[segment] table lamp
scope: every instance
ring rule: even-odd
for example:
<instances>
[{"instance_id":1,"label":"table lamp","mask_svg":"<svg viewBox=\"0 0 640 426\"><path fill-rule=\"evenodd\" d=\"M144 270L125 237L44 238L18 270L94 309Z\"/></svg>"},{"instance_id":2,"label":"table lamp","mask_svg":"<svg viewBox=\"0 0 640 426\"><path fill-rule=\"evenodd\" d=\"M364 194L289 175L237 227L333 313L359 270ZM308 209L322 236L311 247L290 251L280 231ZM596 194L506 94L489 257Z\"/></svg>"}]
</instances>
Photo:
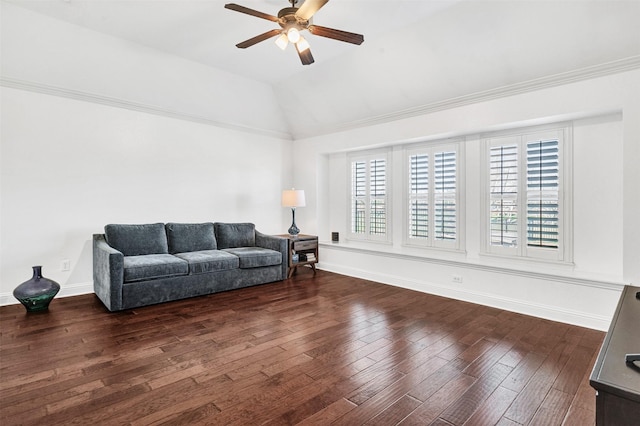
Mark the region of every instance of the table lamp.
<instances>
[{"instance_id":1,"label":"table lamp","mask_svg":"<svg viewBox=\"0 0 640 426\"><path fill-rule=\"evenodd\" d=\"M293 236L298 235L300 231L295 222L295 207L304 207L306 204L305 199L305 195L304 190L298 190L293 189L289 190L284 190L282 193L282 207L290 207L292 212L292 225L288 230L289 234Z\"/></svg>"}]
</instances>

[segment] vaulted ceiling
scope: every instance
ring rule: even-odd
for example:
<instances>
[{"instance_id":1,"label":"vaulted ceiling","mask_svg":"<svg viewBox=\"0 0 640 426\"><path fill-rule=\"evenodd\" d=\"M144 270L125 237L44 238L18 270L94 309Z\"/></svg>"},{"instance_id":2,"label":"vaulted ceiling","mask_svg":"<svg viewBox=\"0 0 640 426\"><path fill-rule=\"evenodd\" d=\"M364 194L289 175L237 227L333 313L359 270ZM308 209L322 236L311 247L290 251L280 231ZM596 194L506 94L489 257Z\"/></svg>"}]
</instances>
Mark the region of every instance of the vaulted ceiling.
<instances>
[{"instance_id":1,"label":"vaulted ceiling","mask_svg":"<svg viewBox=\"0 0 640 426\"><path fill-rule=\"evenodd\" d=\"M291 135L297 139L396 117L416 111L455 103L474 95L511 87L526 89L527 85L560 77L597 75L598 70L633 68L640 66L640 0L627 1L425 0L331 0L314 17L315 24L363 34L366 42L357 46L311 35L307 35L316 63L302 66L291 45L284 53L268 40L246 49L236 49L236 43L277 27L275 23L225 9L223 0L2 0L9 3L64 21L123 39L220 70L267 84L272 87ZM274 15L289 4L286 0L233 0L239 4Z\"/></svg>"}]
</instances>

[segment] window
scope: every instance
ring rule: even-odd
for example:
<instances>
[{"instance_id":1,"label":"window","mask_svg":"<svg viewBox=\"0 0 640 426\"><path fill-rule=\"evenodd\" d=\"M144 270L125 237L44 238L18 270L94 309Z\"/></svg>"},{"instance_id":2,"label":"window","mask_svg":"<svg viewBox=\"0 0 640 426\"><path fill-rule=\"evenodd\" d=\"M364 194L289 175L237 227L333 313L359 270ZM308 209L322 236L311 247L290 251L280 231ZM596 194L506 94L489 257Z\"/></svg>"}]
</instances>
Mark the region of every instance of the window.
<instances>
[{"instance_id":1,"label":"window","mask_svg":"<svg viewBox=\"0 0 640 426\"><path fill-rule=\"evenodd\" d=\"M406 149L406 176L407 200L405 212L406 221L404 241L406 245L413 245L459 249L459 166L458 144L441 146L428 146Z\"/></svg>"},{"instance_id":2,"label":"window","mask_svg":"<svg viewBox=\"0 0 640 426\"><path fill-rule=\"evenodd\" d=\"M494 137L485 140L485 145L487 158L486 183L488 187L484 211L486 216L484 220L485 238L484 253L561 261L570 261L570 227L567 222L571 205L569 197L569 162L564 160L569 156L570 144L565 136L570 129L558 129L510 136Z\"/></svg>"},{"instance_id":3,"label":"window","mask_svg":"<svg viewBox=\"0 0 640 426\"><path fill-rule=\"evenodd\" d=\"M350 164L350 237L355 239L375 241L390 241L390 233L388 228L389 220L389 196L388 191L389 181L388 152L376 152L368 154L350 157Z\"/></svg>"}]
</instances>

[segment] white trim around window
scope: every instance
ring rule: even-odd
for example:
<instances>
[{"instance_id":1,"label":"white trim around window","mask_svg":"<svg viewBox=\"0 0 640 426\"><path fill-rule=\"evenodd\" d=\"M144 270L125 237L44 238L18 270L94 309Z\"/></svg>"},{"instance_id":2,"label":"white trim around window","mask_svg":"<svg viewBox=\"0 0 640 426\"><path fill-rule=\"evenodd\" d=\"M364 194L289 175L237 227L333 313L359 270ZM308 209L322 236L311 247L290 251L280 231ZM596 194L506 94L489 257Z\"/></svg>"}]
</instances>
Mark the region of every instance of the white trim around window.
<instances>
[{"instance_id":1,"label":"white trim around window","mask_svg":"<svg viewBox=\"0 0 640 426\"><path fill-rule=\"evenodd\" d=\"M521 129L517 132L493 134L482 138L483 163L482 167L481 254L550 262L571 263L573 258L572 210L573 206L572 189L572 129L570 125Z\"/></svg>"}]
</instances>

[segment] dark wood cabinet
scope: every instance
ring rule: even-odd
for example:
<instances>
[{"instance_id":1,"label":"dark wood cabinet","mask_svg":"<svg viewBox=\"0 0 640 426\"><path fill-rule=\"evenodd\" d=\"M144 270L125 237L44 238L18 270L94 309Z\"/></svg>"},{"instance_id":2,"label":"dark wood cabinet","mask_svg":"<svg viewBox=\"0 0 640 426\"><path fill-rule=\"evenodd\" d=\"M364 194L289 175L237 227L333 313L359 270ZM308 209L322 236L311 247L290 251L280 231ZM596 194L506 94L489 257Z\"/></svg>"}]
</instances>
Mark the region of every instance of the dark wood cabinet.
<instances>
[{"instance_id":1,"label":"dark wood cabinet","mask_svg":"<svg viewBox=\"0 0 640 426\"><path fill-rule=\"evenodd\" d=\"M278 235L288 239L288 251L289 255L288 264L289 268L288 277L289 278L293 275L299 266L308 266L312 268L315 274L315 265L318 260L318 236L301 234L294 236L288 234Z\"/></svg>"},{"instance_id":2,"label":"dark wood cabinet","mask_svg":"<svg viewBox=\"0 0 640 426\"><path fill-rule=\"evenodd\" d=\"M636 293L640 291L640 287L626 286L623 292L597 359L590 380L591 386L596 389L596 422L597 426L612 425L619 426L640 424L640 370L638 361L634 364L625 362L625 354L640 354L640 299L636 298Z\"/></svg>"}]
</instances>

